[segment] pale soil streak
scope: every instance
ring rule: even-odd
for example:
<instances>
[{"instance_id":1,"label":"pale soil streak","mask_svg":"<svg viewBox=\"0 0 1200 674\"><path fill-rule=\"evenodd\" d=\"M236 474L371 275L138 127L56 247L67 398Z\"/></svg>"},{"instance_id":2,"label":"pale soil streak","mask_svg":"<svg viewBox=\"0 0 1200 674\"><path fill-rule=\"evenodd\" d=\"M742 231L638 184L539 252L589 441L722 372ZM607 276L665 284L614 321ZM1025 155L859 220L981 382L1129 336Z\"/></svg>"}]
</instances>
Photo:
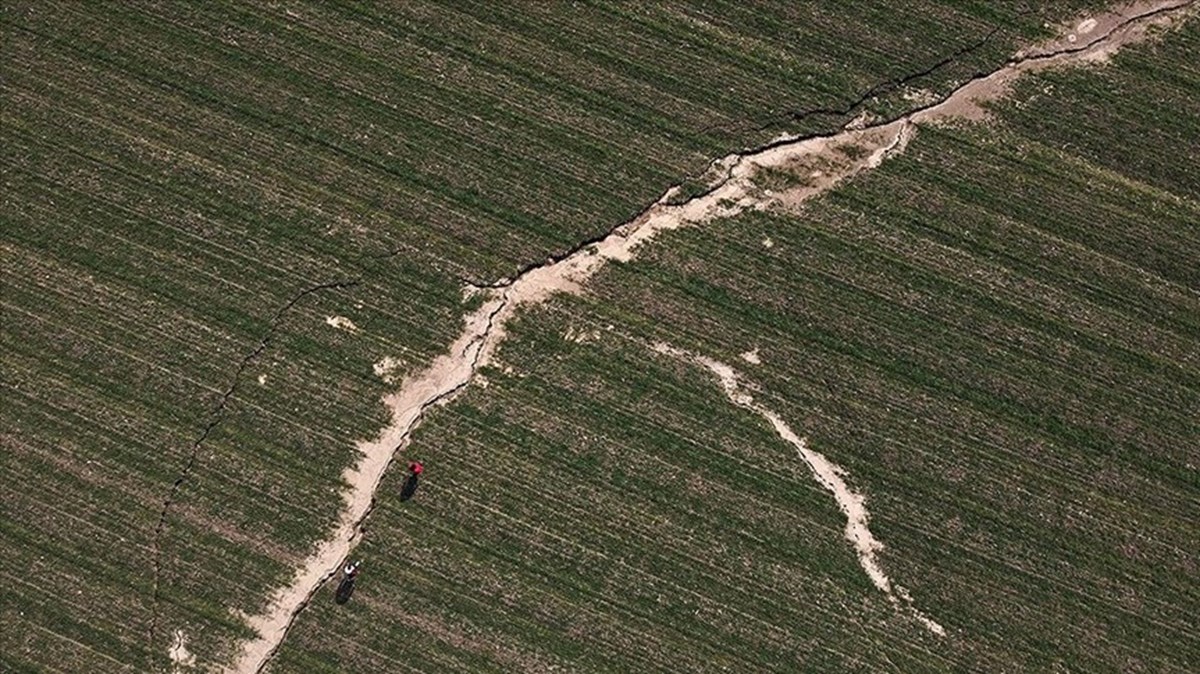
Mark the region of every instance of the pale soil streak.
<instances>
[{"instance_id":1,"label":"pale soil streak","mask_svg":"<svg viewBox=\"0 0 1200 674\"><path fill-rule=\"evenodd\" d=\"M195 656L189 652L186 646L186 637L182 630L175 630L173 637L173 642L170 651L170 656L173 664L172 668L172 672L180 672L195 665Z\"/></svg>"},{"instance_id":2,"label":"pale soil streak","mask_svg":"<svg viewBox=\"0 0 1200 674\"><path fill-rule=\"evenodd\" d=\"M364 456L358 465L345 473L344 480L352 487L343 494L347 503L336 530L307 560L289 586L276 593L269 613L251 618L250 624L260 637L246 643L231 672L258 672L279 646L296 613L304 606L323 582L336 573L343 560L362 535L360 525L373 506L375 493L386 469L428 406L443 402L468 383L474 375L485 339L489 335L496 311L505 306L504 294L487 302L466 320L466 329L451 347L450 353L438 357L424 372L405 380L399 392L385 397L384 402L393 412L392 423L373 441L360 443L358 448Z\"/></svg>"},{"instance_id":3,"label":"pale soil streak","mask_svg":"<svg viewBox=\"0 0 1200 674\"><path fill-rule=\"evenodd\" d=\"M1094 18L1082 18L1075 26L1088 28L1086 42L1063 39L1025 51L993 74L972 80L939 103L928 105L894 121L810 138L782 137L763 149L728 156L713 163L712 173L721 177L709 192L679 205L669 204L680 188L673 187L638 217L614 230L609 236L560 260L531 270L497 288L470 290L487 293L487 302L465 318L465 329L446 354L435 359L425 371L405 379L399 392L384 398L393 418L377 439L359 444L363 457L358 466L346 471L346 506L334 532L305 563L291 582L273 595L268 612L248 621L260 637L246 643L230 671L247 674L259 671L276 651L296 614L336 569L362 535L360 525L370 511L378 484L396 453L406 445L416 424L431 405L444 403L470 383L480 365L489 362L505 337L505 325L520 306L540 303L556 292L577 292L606 262L633 260L637 248L662 232L740 212L747 208L792 207L904 150L917 124L981 116L980 103L1003 95L1016 75L1062 64L1104 60L1121 46L1143 36L1149 25L1171 20L1195 2L1138 3ZM773 172L788 174L793 179L779 195L763 185ZM876 585L887 580L874 565L868 571ZM796 188L796 175L806 182Z\"/></svg>"},{"instance_id":4,"label":"pale soil streak","mask_svg":"<svg viewBox=\"0 0 1200 674\"><path fill-rule=\"evenodd\" d=\"M807 465L818 482L833 495L838 507L846 517L845 537L854 547L860 564L872 583L896 605L904 604L921 623L938 636L945 636L945 628L915 608L907 591L902 587L893 584L879 564L877 552L883 549L882 543L875 539L868 526L869 516L863 495L853 492L843 478L844 470L827 459L824 455L809 448L805 439L800 437L773 411L757 403L741 384L739 376L733 368L721 362L661 343L653 347L656 352L701 365L716 375L724 392L731 402L762 416L782 439L796 448L798 454Z\"/></svg>"},{"instance_id":5,"label":"pale soil streak","mask_svg":"<svg viewBox=\"0 0 1200 674\"><path fill-rule=\"evenodd\" d=\"M325 319L326 324L333 327L353 333L358 333L359 329L357 325L353 323L350 319L342 316L330 316Z\"/></svg>"}]
</instances>

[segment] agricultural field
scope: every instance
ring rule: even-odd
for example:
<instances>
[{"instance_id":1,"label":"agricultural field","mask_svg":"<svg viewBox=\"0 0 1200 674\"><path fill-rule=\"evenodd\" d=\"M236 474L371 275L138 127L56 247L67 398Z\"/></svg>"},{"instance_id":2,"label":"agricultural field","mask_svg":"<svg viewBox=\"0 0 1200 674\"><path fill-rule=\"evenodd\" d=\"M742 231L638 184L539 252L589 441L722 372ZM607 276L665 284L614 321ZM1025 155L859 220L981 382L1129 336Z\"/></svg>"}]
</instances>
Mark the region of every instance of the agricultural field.
<instances>
[{"instance_id":1,"label":"agricultural field","mask_svg":"<svg viewBox=\"0 0 1200 674\"><path fill-rule=\"evenodd\" d=\"M749 213L662 235L632 262L607 266L580 296L561 295L517 318L495 360L463 397L431 414L407 451L432 467L414 501L381 500L358 554L373 568L350 604L335 605L328 588L303 612L269 671L1064 671L1189 672L1200 662L1200 573L1196 525L1200 516L1200 178L1184 157L1200 155L1200 71L1188 56L1200 50L1200 26L1194 20L1156 43L1129 48L1107 66L1048 72L1023 80L985 123L921 127L904 153L792 213ZM733 366L747 391L838 466L866 500L884 569L912 598L894 604L873 586L843 535L845 516L794 450L760 415L732 403L712 371L655 347L662 344ZM391 474L378 493L396 494L403 476ZM938 637L911 608L937 621L947 634Z\"/></svg>"},{"instance_id":2,"label":"agricultural field","mask_svg":"<svg viewBox=\"0 0 1200 674\"><path fill-rule=\"evenodd\" d=\"M356 554L370 570L349 604L334 604L331 583L319 588L267 671L911 671L923 669L1188 671L1200 658L1188 617L1200 607L1195 553L1200 429L1200 182L1179 157L1200 154L1196 20L1161 40L1121 53L1111 67L1045 73L1021 84L985 125L921 129L905 153L793 213L750 213L662 236L630 263L607 266L586 292L520 311L495 357L450 404L431 408L403 453L431 466L416 499L399 502L400 470L386 472ZM677 184L681 201L701 190L711 160L788 134L831 133L851 121L898 115L1000 65L1090 3L878 3L532 4L504 13L484 3L4 3L0 88L2 456L0 671L215 671L229 665L259 616L338 520L357 446L390 423L382 398L447 350L483 299L463 287L497 285L604 236ZM880 595L842 534L846 519L803 461L760 417L731 403L710 371L654 349L661 342L735 366L756 397L837 465L867 502L884 569L913 599ZM921 624L925 613L947 628L943 638Z\"/></svg>"}]
</instances>

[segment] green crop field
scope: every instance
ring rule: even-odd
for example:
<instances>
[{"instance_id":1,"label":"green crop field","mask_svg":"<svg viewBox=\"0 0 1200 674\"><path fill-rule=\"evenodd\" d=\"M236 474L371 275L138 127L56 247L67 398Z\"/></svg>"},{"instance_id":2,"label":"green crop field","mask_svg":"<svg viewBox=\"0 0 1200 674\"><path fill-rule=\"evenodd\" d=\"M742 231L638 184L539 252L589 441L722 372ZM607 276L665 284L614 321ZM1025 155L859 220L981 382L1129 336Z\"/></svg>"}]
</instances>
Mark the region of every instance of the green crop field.
<instances>
[{"instance_id":1,"label":"green crop field","mask_svg":"<svg viewBox=\"0 0 1200 674\"><path fill-rule=\"evenodd\" d=\"M1189 615L1200 612L1194 522L1200 519L1200 181L1183 157L1200 156L1196 21L1159 42L1131 48L1110 67L1046 73L1021 84L986 127L923 128L906 153L792 214L754 213L663 236L631 263L608 267L582 297L563 297L519 315L497 357L452 404L431 410L408 450L431 467L415 500L399 502L399 472L388 472L357 551L369 569L349 604L335 605L328 585L303 612L269 671L912 671L925 669L1189 671L1200 658ZM230 663L249 626L338 518L356 445L389 423L381 398L445 351L478 301L463 286L496 284L608 233L678 183L694 191L711 160L789 133L828 133L859 117L895 115L995 67L1091 2L734 3L544 3L500 10L489 3L79 3L42 0L0 6L0 319L0 500L0 671L215 671ZM867 501L887 572L949 635L939 639L871 586L842 533L846 520L794 451L750 411L733 406L707 371L653 352L657 340L735 365L760 399L839 466Z\"/></svg>"},{"instance_id":2,"label":"green crop field","mask_svg":"<svg viewBox=\"0 0 1200 674\"><path fill-rule=\"evenodd\" d=\"M360 553L376 569L347 607L317 600L301 617L270 671L1071 671L1188 672L1200 661L1194 617L1200 607L1196 521L1200 521L1200 181L1185 157L1199 156L1200 72L1187 56L1200 48L1200 26L1193 22L1160 45L1131 48L1111 67L1053 72L1026 80L997 111L1003 121L951 128L923 127L905 154L791 215L751 214L665 235L634 262L607 268L583 297L562 297L525 315L481 384L419 429L413 451L434 467L414 502L382 502ZM948 634L937 638L872 587L842 535L844 517L795 453L761 418L729 403L711 374L651 350L661 340L738 368L761 403L777 412L865 492L887 571Z\"/></svg>"}]
</instances>

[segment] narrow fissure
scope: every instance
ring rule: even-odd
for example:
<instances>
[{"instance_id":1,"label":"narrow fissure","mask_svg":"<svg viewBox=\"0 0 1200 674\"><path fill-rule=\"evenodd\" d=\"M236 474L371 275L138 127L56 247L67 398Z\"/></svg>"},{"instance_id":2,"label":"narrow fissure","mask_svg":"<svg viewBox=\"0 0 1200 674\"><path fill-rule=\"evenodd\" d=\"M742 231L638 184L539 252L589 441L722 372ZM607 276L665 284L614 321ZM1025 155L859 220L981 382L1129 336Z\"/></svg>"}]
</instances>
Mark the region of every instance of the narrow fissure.
<instances>
[{"instance_id":1,"label":"narrow fissure","mask_svg":"<svg viewBox=\"0 0 1200 674\"><path fill-rule=\"evenodd\" d=\"M153 647L157 635L159 614L158 609L161 596L160 583L163 565L162 554L162 539L167 533L167 524L169 513L181 488L188 479L195 466L201 448L212 432L222 421L229 401L235 393L247 368L267 349L285 315L304 298L316 292L349 288L358 285L359 280L346 280L318 284L301 290L275 312L265 334L252 351L242 358L229 384L211 413L209 422L191 446L186 460L163 502L152 540L152 582L151 611L147 636L151 658L154 651Z\"/></svg>"},{"instance_id":2,"label":"narrow fissure","mask_svg":"<svg viewBox=\"0 0 1200 674\"><path fill-rule=\"evenodd\" d=\"M268 614L251 619L260 637L247 643L230 671L246 674L261 671L279 649L297 615L335 571L363 534L363 524L374 508L375 492L386 469L411 438L412 432L432 406L447 403L471 383L479 367L486 365L505 336L505 325L521 305L538 304L557 292L577 292L608 260L629 261L635 256L634 249L664 231L766 205L795 205L779 197L757 191L752 179L759 168L785 165L794 159L835 153L835 141L864 142L869 146L867 155L847 163L817 186L801 190L795 201L808 199L904 150L916 124L969 116L971 107L1002 95L1008 82L1018 75L1091 55L1105 55L1106 42L1113 42L1112 50L1143 36L1130 31L1193 6L1197 0L1155 4L1142 11L1129 7L1086 43L1015 56L994 72L977 74L941 99L863 128L784 138L713 161L708 168L723 168L723 176L702 193L675 204L669 200L682 186L674 187L632 219L545 262L527 265L515 278L490 283L468 283L474 289L488 294L482 307L464 317L466 327L445 355L437 357L427 369L406 379L400 391L383 400L393 412L393 421L376 439L359 445L364 456L359 466L346 471L352 490L345 496L348 506L334 533L301 568L294 583L277 591Z\"/></svg>"}]
</instances>

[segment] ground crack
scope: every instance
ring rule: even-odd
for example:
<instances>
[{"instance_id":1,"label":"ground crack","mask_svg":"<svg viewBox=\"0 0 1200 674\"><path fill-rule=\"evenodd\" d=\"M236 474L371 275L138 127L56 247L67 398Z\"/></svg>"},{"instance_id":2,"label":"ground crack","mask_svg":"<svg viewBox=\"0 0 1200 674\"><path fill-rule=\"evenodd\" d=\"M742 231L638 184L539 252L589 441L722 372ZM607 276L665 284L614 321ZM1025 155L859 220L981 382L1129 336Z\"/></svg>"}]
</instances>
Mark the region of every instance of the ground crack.
<instances>
[{"instance_id":1,"label":"ground crack","mask_svg":"<svg viewBox=\"0 0 1200 674\"><path fill-rule=\"evenodd\" d=\"M365 442L363 463L353 469L348 509L335 534L318 549L294 583L281 589L271 610L251 624L258 625L259 639L248 643L232 671L246 674L259 671L272 659L299 614L367 530L365 524L376 504L376 494L383 476L431 406L446 403L471 383L505 337L505 325L520 306L540 303L555 292L577 292L606 262L632 260L635 248L660 233L731 211L724 203L743 208L770 205L763 195L750 194L756 169L835 146L839 137L861 138L869 132L886 131L870 158L847 166L841 175L818 191L830 189L837 181L875 167L889 156L901 152L916 125L938 117L953 118L963 114L938 108L959 98L978 103L972 92L974 83L994 77L1000 83L1024 71L1038 71L1062 57L1084 52L1110 40L1121 46L1119 31L1134 24L1196 3L1192 0L1121 17L1119 22L1083 44L1015 56L989 73L978 74L945 96L881 122L860 128L782 138L710 162L704 175L716 176L703 194L677 199L683 188L678 185L630 219L543 262L524 266L516 276L488 283L462 279L469 287L486 292L484 304L464 315L465 330L427 369L408 378L397 394L384 400L393 409L393 422L380 433L379 440ZM908 602L897 587L894 596ZM735 391L735 403L745 391ZM874 565L864 565L871 576ZM762 156L781 148L775 156ZM849 510L852 500L843 500ZM885 591L891 584L879 583Z\"/></svg>"},{"instance_id":2,"label":"ground crack","mask_svg":"<svg viewBox=\"0 0 1200 674\"><path fill-rule=\"evenodd\" d=\"M1012 69L1027 63L1051 62L1066 56L1086 52L1129 26L1175 12L1196 4L1199 0L1186 0L1178 3L1158 7L1123 19L1109 30L1095 36L1089 41L1066 47L1010 58L994 70L975 72L952 91L926 103L865 126L861 130L881 129L902 120L911 120L923 112L939 107L960 91L974 83L991 77L1005 70ZM834 138L846 132L844 128L839 130L784 137L735 153L738 160L774 149L813 140ZM718 189L725 182L723 181L695 198L700 198Z\"/></svg>"},{"instance_id":3,"label":"ground crack","mask_svg":"<svg viewBox=\"0 0 1200 674\"><path fill-rule=\"evenodd\" d=\"M921 70L875 84L843 108L815 108L798 112L790 112L752 127L740 127L716 125L703 128L702 132L717 130L761 132L788 122L801 122L816 116L847 117L872 98L894 90L910 82L928 76L987 45L1003 28L998 26L991 29L984 37L969 45L962 47L932 65ZM630 222L638 219L660 201L656 201L638 211L634 218L614 227L600 232L560 252L551 252L546 258L526 263L518 267L513 275L490 281L458 274L453 274L460 282L476 290L508 288L518 279L531 271L556 264L573 256L589 246L597 244L617 233ZM733 170L743 157L770 149L777 144L785 144L839 133L841 129L814 133L808 136L790 136L782 140L743 149L723 158L716 159L708 163L702 171L686 177L670 189L680 189L683 185L700 179L718 167L720 163L732 160L729 165L724 167L723 177L708 183L705 187L673 205L685 205L698 199L703 199L724 185L732 176ZM393 250L371 255L371 259L386 259L401 254L408 247L402 246ZM1031 14L1031 9L1018 13L1018 17ZM900 116L919 112L920 108Z\"/></svg>"},{"instance_id":4,"label":"ground crack","mask_svg":"<svg viewBox=\"0 0 1200 674\"><path fill-rule=\"evenodd\" d=\"M910 82L930 75L987 45L1003 28L998 26L992 28L984 37L969 45L962 47L932 65L921 70L875 84L843 108L818 108L797 112L790 112L752 127L710 126L701 131L721 130L760 132L787 122L801 122L816 116L847 117L872 98L894 90ZM841 132L841 128L830 131L817 132L804 136L792 136L740 150L728 156L712 160L697 174L689 175L670 189L680 189L686 184L700 179L724 162L728 162L720 179L709 182L706 187L671 205L685 206L690 202L705 198L723 186L732 176L734 170L743 157L771 149L775 146L835 135ZM661 200L657 200L638 211L632 219L614 227L600 232L563 251L549 254L544 260L529 262L519 267L513 276L490 281L458 276L459 281L475 289L505 289L527 273L541 267L554 265L573 256L589 246L597 244L617 233L624 227L643 216ZM890 121L918 112L924 108L918 108L897 116ZM1032 9L1017 13L1018 17L1032 14ZM400 249L380 256L387 257L398 254Z\"/></svg>"},{"instance_id":5,"label":"ground crack","mask_svg":"<svg viewBox=\"0 0 1200 674\"><path fill-rule=\"evenodd\" d=\"M969 45L962 47L925 69L881 82L869 88L858 98L843 108L817 108L787 114L786 121L797 123L805 121L812 117L825 116L844 118L849 116L873 98L893 92L915 80L930 76L938 71L983 48L998 34L1004 29L996 25L984 37ZM780 120L772 122L768 121L753 130L761 132L779 124ZM1031 12L1027 11L1018 14L1018 18Z\"/></svg>"},{"instance_id":6,"label":"ground crack","mask_svg":"<svg viewBox=\"0 0 1200 674\"><path fill-rule=\"evenodd\" d=\"M275 312L271 319L269 327L254 349L242 358L231 380L210 415L210 419L190 448L187 459L162 504L152 540L153 574L150 622L147 635L151 657L153 657L155 640L157 635L159 615L158 608L161 597L160 584L163 564L161 547L170 510L174 503L180 489L189 477L197 462L199 451L212 432L222 421L229 401L237 390L245 371L267 348L275 336L286 313L307 296L321 291L350 288L359 284L360 280L343 280L318 284L301 290Z\"/></svg>"},{"instance_id":7,"label":"ground crack","mask_svg":"<svg viewBox=\"0 0 1200 674\"><path fill-rule=\"evenodd\" d=\"M456 396L473 382L484 357L488 340L493 334L496 319L508 306L510 300L506 290L487 314L484 326L463 348L457 355L469 359L469 370L463 381L421 403L411 424L399 438L379 473L380 477L387 473L399 453L400 448L409 441L430 408L444 404ZM254 671L259 672L273 659L300 614L311 602L316 595L337 572L340 562L332 568L327 570L298 603L290 615L280 634L279 638ZM377 506L378 500L376 493L372 492L369 503L359 518L354 521L347 537L342 538L350 549L361 543L367 532L367 522Z\"/></svg>"},{"instance_id":8,"label":"ground crack","mask_svg":"<svg viewBox=\"0 0 1200 674\"><path fill-rule=\"evenodd\" d=\"M1005 29L1001 26L994 26L981 38L970 44L963 46L929 66L917 71L881 81L869 87L855 99L842 107L820 107L799 111L793 111L777 114L763 122L753 125L749 123L717 125L711 126L704 130L724 130L732 132L760 132L789 123L800 123L814 117L824 117L845 118L852 114L873 98L893 92L912 82L932 75L983 48ZM1035 12L1027 9L1016 13L1013 18L1022 18Z\"/></svg>"}]
</instances>

